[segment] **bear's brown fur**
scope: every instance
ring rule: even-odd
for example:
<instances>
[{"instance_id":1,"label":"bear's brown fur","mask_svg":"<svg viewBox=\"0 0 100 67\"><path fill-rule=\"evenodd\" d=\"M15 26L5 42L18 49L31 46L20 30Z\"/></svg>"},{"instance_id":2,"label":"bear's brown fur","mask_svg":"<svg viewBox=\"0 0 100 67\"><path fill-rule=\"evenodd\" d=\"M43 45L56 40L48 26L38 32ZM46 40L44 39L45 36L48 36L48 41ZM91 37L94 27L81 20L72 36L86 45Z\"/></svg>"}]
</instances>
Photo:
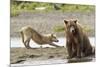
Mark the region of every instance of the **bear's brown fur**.
<instances>
[{"instance_id":1,"label":"bear's brown fur","mask_svg":"<svg viewBox=\"0 0 100 67\"><path fill-rule=\"evenodd\" d=\"M72 19L68 20L64 20L65 25L65 29L66 37L67 38L66 41L66 45L69 57L68 55L68 58L72 58L75 57L79 58L83 56L87 56L92 54L93 53L93 49L88 38L84 32L83 31L82 27L81 26L76 19Z\"/></svg>"}]
</instances>

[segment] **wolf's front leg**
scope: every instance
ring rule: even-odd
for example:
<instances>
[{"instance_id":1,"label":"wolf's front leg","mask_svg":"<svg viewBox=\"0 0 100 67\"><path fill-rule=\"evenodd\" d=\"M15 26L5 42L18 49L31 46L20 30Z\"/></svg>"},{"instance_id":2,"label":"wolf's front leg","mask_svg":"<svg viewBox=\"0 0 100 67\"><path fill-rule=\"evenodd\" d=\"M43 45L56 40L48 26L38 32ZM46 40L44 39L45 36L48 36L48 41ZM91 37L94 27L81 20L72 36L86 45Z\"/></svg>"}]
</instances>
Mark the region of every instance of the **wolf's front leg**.
<instances>
[{"instance_id":1,"label":"wolf's front leg","mask_svg":"<svg viewBox=\"0 0 100 67\"><path fill-rule=\"evenodd\" d=\"M50 43L49 45L57 47L62 47L60 46L59 46L53 43Z\"/></svg>"}]
</instances>

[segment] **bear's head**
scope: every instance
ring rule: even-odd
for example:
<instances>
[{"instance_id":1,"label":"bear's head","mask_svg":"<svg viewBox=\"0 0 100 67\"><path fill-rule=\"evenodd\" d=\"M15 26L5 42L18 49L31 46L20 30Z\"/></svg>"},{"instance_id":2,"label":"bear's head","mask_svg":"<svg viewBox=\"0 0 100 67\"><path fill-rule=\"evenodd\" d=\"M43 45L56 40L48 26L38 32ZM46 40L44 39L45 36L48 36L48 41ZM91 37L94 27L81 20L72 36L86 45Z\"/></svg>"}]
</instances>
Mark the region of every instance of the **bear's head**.
<instances>
[{"instance_id":1,"label":"bear's head","mask_svg":"<svg viewBox=\"0 0 100 67\"><path fill-rule=\"evenodd\" d=\"M64 20L65 26L65 30L70 33L72 34L76 34L78 30L77 24L77 20L75 19L71 19L69 20Z\"/></svg>"}]
</instances>

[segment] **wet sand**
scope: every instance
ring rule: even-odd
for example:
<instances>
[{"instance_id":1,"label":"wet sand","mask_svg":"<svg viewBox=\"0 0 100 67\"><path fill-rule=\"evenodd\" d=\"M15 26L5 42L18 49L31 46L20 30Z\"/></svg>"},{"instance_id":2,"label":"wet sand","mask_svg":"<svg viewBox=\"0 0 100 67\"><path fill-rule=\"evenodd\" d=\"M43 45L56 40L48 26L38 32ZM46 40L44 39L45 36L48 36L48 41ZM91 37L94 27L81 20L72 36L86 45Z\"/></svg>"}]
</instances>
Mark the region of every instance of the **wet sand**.
<instances>
[{"instance_id":1,"label":"wet sand","mask_svg":"<svg viewBox=\"0 0 100 67\"><path fill-rule=\"evenodd\" d=\"M22 63L25 61L26 61L30 59L35 60L44 60L48 59L57 58L65 59L67 54L66 50L67 49L63 47L55 48L50 48L48 47L44 48L40 49L42 48L37 48L27 49L23 47L21 48L11 48L11 64Z\"/></svg>"},{"instance_id":2,"label":"wet sand","mask_svg":"<svg viewBox=\"0 0 100 67\"><path fill-rule=\"evenodd\" d=\"M23 65L35 65L50 64L56 64L67 63L82 62L87 62L94 61L94 60L93 56L85 58L79 59L74 59L76 58L68 60L67 58L67 54L68 55L65 47L50 48L50 47L43 48L41 49L42 48L37 48L27 49L23 47L21 48L22 47L18 48L11 48L11 56L10 61L12 66Z\"/></svg>"}]
</instances>

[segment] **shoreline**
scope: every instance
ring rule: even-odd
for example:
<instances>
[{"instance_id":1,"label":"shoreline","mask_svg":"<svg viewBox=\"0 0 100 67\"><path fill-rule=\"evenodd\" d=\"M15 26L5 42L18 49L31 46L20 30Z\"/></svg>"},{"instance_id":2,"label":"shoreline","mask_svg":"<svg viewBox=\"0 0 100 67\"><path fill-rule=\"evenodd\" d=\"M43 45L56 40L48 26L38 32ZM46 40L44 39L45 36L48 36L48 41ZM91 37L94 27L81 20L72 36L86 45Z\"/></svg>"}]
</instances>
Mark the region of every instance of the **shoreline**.
<instances>
[{"instance_id":1,"label":"shoreline","mask_svg":"<svg viewBox=\"0 0 100 67\"><path fill-rule=\"evenodd\" d=\"M95 57L93 56L85 57L80 59L76 59L74 58L70 60L67 59L68 52L67 54L66 48L62 47L53 48L47 47L49 48L42 48L44 49L38 48L27 49L25 48L11 48L10 53L11 53L10 56L10 62L12 66L16 66L19 65L17 66L26 65L39 65L54 64L63 64L70 63L85 62L94 62L95 61Z\"/></svg>"},{"instance_id":2,"label":"shoreline","mask_svg":"<svg viewBox=\"0 0 100 67\"><path fill-rule=\"evenodd\" d=\"M16 37L12 38L12 36L10 40L12 42L10 44L12 45L9 47L25 47L23 43L22 42L21 38L14 38ZM62 47L66 47L66 38L64 37L59 38L57 37L59 41L60 42L54 42L55 44L61 46ZM30 46L33 48L40 48L40 45L39 45L33 41L31 39L30 44ZM89 37L91 45L94 46L95 46L95 37ZM55 47L53 46L48 45L50 44L46 44L42 45L43 48L48 47Z\"/></svg>"}]
</instances>

